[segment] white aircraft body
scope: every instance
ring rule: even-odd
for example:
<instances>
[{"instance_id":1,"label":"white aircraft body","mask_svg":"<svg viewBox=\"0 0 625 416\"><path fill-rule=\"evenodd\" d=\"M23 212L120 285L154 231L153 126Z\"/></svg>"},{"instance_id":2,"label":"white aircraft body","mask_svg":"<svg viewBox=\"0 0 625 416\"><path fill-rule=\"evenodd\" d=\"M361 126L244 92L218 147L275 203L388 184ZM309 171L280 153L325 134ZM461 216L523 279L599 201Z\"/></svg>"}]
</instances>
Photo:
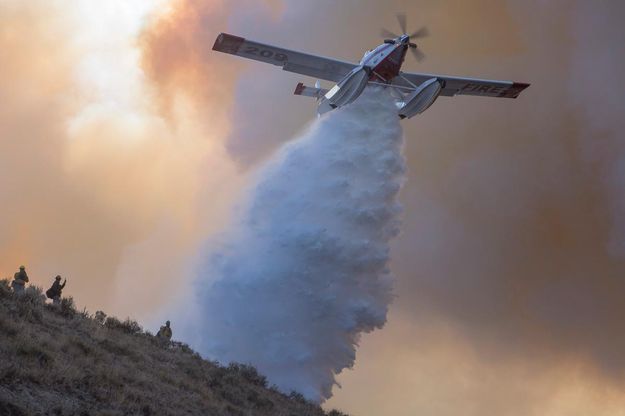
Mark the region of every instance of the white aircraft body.
<instances>
[{"instance_id":1,"label":"white aircraft body","mask_svg":"<svg viewBox=\"0 0 625 416\"><path fill-rule=\"evenodd\" d=\"M279 66L284 70L337 83L330 89L320 88L319 81L312 88L300 83L296 86L294 94L313 97L318 100L318 114L352 103L368 85L380 85L391 88L397 104L399 118L410 118L421 113L430 107L439 96L467 95L502 98L517 98L522 91L530 85L525 83L446 76L433 74L402 72L401 67L410 48L419 61L425 56L410 39L426 36L427 30L423 28L412 34L395 35L385 29L382 34L391 37L374 49L366 52L361 61L357 64L272 46L224 33L219 34L214 44L213 50L240 56ZM397 15L402 29L405 33L405 15Z\"/></svg>"}]
</instances>

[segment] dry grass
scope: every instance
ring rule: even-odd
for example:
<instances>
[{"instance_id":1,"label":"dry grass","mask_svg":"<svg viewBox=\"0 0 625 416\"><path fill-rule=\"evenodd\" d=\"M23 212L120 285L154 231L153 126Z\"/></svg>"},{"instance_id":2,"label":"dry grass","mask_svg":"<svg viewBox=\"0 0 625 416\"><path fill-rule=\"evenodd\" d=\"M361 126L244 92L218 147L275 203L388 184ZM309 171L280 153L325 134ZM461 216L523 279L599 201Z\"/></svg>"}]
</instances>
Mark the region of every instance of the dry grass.
<instances>
[{"instance_id":1,"label":"dry grass","mask_svg":"<svg viewBox=\"0 0 625 416\"><path fill-rule=\"evenodd\" d=\"M212 362L204 360L187 346L180 343L165 345L140 327L135 321L120 321L115 318L92 317L87 311L77 312L71 299L64 299L59 307L47 305L39 287L29 287L22 296L12 294L7 281L0 281L0 415L100 415L104 416L139 415L224 415L321 416L326 415L321 408L304 400L296 394L287 396L267 386L267 380L252 367L238 364L222 367ZM333 411L330 415L341 416L341 413Z\"/></svg>"}]
</instances>

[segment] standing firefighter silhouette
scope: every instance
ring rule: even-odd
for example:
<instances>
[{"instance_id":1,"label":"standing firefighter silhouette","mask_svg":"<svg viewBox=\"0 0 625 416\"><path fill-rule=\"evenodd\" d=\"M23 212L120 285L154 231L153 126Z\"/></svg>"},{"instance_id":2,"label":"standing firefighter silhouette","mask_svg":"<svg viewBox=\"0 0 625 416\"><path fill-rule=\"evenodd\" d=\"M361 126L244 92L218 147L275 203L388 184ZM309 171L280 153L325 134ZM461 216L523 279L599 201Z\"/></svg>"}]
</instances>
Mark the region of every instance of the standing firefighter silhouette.
<instances>
[{"instance_id":1,"label":"standing firefighter silhouette","mask_svg":"<svg viewBox=\"0 0 625 416\"><path fill-rule=\"evenodd\" d=\"M170 326L170 322L171 321L167 320L164 326L161 326L157 334L157 337L161 339L166 341L170 341L172 337L172 331Z\"/></svg>"},{"instance_id":2,"label":"standing firefighter silhouette","mask_svg":"<svg viewBox=\"0 0 625 416\"><path fill-rule=\"evenodd\" d=\"M25 286L25 284L29 282L29 279L24 266L23 265L19 267L19 271L14 274L14 279L11 285L15 293L23 293Z\"/></svg>"},{"instance_id":3,"label":"standing firefighter silhouette","mask_svg":"<svg viewBox=\"0 0 625 416\"><path fill-rule=\"evenodd\" d=\"M62 295L62 291L66 284L66 278L62 284L60 283L61 279L61 275L57 275L53 284L50 289L46 290L46 296L53 300L53 304L60 304L60 300Z\"/></svg>"}]
</instances>

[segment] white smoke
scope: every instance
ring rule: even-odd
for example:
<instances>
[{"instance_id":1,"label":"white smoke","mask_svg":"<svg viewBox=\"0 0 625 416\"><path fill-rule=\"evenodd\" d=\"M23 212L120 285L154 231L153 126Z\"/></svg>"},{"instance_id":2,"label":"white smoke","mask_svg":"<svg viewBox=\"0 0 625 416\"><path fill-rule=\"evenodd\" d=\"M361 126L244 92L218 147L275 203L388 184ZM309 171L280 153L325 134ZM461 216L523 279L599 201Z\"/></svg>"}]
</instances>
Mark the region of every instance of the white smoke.
<instances>
[{"instance_id":1,"label":"white smoke","mask_svg":"<svg viewBox=\"0 0 625 416\"><path fill-rule=\"evenodd\" d=\"M403 137L397 114L390 97L385 90L366 91L355 103L318 119L305 134L285 146L273 161L260 171L250 194L250 199L238 221L220 242L219 248L210 250L199 280L199 300L202 319L202 338L200 348L205 355L223 362L237 361L254 365L283 391L297 390L310 400L320 402L330 397L336 374L353 365L360 334L383 326L392 296L392 277L389 268L389 241L398 234L400 207L397 196L403 181L404 163L402 152Z\"/></svg>"}]
</instances>

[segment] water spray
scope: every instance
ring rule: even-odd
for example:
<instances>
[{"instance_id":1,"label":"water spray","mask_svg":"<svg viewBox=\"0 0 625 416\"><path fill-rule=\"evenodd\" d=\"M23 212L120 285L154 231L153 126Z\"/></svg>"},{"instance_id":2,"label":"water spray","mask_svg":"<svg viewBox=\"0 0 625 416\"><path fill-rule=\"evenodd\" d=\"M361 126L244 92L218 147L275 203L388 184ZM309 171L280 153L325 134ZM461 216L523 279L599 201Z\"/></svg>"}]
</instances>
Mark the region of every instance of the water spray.
<instances>
[{"instance_id":1,"label":"water spray","mask_svg":"<svg viewBox=\"0 0 625 416\"><path fill-rule=\"evenodd\" d=\"M331 396L336 374L354 365L357 344L361 335L383 326L393 295L389 243L399 232L401 206L396 198L404 179L403 137L393 100L385 89L366 91L354 104L328 114L314 122L304 134L283 147L272 161L259 171L238 219L217 244L210 244L198 281L199 307L202 316L200 349L202 353L223 363L233 361L253 364L283 391L297 390L310 400L321 402Z\"/></svg>"}]
</instances>

